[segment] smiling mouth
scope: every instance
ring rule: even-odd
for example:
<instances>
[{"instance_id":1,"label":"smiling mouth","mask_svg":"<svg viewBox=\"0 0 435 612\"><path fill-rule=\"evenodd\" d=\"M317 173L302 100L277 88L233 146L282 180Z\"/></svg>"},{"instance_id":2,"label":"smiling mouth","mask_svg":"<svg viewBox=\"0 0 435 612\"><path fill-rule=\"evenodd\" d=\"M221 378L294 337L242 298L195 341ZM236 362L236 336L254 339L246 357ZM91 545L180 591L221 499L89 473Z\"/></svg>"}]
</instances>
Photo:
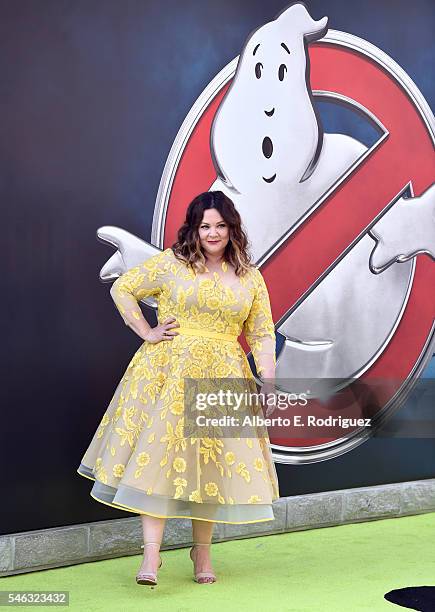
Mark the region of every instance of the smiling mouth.
<instances>
[{"instance_id":1,"label":"smiling mouth","mask_svg":"<svg viewBox=\"0 0 435 612\"><path fill-rule=\"evenodd\" d=\"M272 183L275 180L276 176L276 172L274 175L268 178L262 177L264 181L268 183Z\"/></svg>"},{"instance_id":2,"label":"smiling mouth","mask_svg":"<svg viewBox=\"0 0 435 612\"><path fill-rule=\"evenodd\" d=\"M273 108L269 111L264 110L266 111L264 111L267 116L270 117L274 114L275 108Z\"/></svg>"}]
</instances>

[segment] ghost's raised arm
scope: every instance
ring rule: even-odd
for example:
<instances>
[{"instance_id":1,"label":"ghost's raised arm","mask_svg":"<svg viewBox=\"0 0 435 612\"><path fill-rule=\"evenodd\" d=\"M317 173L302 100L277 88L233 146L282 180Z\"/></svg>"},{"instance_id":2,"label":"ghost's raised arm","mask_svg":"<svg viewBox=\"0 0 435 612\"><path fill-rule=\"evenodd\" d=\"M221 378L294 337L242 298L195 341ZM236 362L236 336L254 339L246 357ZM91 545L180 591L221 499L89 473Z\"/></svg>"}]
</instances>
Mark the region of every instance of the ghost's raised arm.
<instances>
[{"instance_id":1,"label":"ghost's raised arm","mask_svg":"<svg viewBox=\"0 0 435 612\"><path fill-rule=\"evenodd\" d=\"M370 233L377 243L371 254L369 263L371 271L378 274L396 262L402 263L421 253L426 253L435 259L435 182L426 191L419 196L411 198L400 198L371 229Z\"/></svg>"},{"instance_id":2,"label":"ghost's raised arm","mask_svg":"<svg viewBox=\"0 0 435 612\"><path fill-rule=\"evenodd\" d=\"M249 314L243 325L244 335L253 355L257 371L263 378L273 378L275 373L276 358L275 354L276 341L275 328L272 316L269 295L264 279L258 269L255 272L255 278L254 297Z\"/></svg>"},{"instance_id":3,"label":"ghost's raised arm","mask_svg":"<svg viewBox=\"0 0 435 612\"><path fill-rule=\"evenodd\" d=\"M130 326L134 331L138 331L138 323L140 327L145 320L138 303L142 299L151 295L156 296L160 294L167 275L168 270L171 264L169 249L151 257L144 262L130 269L116 280L111 287L110 292L116 307L121 315L126 325Z\"/></svg>"}]
</instances>

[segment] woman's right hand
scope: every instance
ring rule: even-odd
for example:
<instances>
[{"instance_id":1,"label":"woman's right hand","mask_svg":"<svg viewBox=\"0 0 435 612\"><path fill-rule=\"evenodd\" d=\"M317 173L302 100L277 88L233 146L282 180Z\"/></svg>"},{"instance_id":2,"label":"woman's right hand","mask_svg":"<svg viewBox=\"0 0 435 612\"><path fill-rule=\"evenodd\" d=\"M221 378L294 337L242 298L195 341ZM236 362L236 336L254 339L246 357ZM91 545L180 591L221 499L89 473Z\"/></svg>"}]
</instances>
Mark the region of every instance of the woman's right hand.
<instances>
[{"instance_id":1,"label":"woman's right hand","mask_svg":"<svg viewBox=\"0 0 435 612\"><path fill-rule=\"evenodd\" d=\"M172 340L175 336L180 335L176 332L172 331L173 328L179 327L179 323L177 323L175 317L169 317L161 324L159 324L153 328L151 328L147 335L143 339L153 344L157 343L163 340Z\"/></svg>"}]
</instances>

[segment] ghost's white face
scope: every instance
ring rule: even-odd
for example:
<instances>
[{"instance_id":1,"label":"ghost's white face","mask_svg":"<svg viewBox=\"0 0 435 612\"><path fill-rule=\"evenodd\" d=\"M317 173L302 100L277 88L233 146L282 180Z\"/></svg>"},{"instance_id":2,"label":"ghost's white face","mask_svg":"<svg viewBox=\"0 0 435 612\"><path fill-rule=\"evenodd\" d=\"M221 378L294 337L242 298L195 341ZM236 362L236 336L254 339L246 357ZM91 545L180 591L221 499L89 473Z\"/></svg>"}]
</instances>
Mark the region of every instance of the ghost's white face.
<instances>
[{"instance_id":1,"label":"ghost's white face","mask_svg":"<svg viewBox=\"0 0 435 612\"><path fill-rule=\"evenodd\" d=\"M253 33L242 53L232 85L216 114L212 131L212 147L218 173L227 183L240 193L254 193L259 190L280 189L300 180L313 158L318 145L318 125L308 92L306 80L306 54L304 44L304 35L307 31L307 24L318 23L312 21L305 8L298 4L290 7L274 21L266 24Z\"/></svg>"}]
</instances>

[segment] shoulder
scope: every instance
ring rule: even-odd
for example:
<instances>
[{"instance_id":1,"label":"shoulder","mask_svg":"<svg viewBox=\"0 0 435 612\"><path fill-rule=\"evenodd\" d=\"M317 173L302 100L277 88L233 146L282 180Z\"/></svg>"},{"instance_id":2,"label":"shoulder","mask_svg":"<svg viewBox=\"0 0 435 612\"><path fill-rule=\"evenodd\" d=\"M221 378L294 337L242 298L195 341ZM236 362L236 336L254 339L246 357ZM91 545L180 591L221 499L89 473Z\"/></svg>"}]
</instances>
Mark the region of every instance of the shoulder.
<instances>
[{"instance_id":1,"label":"shoulder","mask_svg":"<svg viewBox=\"0 0 435 612\"><path fill-rule=\"evenodd\" d=\"M184 273L188 268L185 262L179 259L175 254L171 247L168 247L161 252L158 256L158 265L161 269L163 271L170 273L171 276L178 276Z\"/></svg>"},{"instance_id":2,"label":"shoulder","mask_svg":"<svg viewBox=\"0 0 435 612\"><path fill-rule=\"evenodd\" d=\"M162 251L162 258L169 261L176 261L176 258L171 247L168 247Z\"/></svg>"},{"instance_id":3,"label":"shoulder","mask_svg":"<svg viewBox=\"0 0 435 612\"><path fill-rule=\"evenodd\" d=\"M257 266L253 266L251 272L254 284L257 289L259 289L267 291L267 286L263 276L260 270Z\"/></svg>"},{"instance_id":4,"label":"shoulder","mask_svg":"<svg viewBox=\"0 0 435 612\"><path fill-rule=\"evenodd\" d=\"M257 290L262 278L260 273L257 267L253 264L251 264L248 270L243 275L239 277L241 282L243 286L250 290L253 294L257 293Z\"/></svg>"},{"instance_id":5,"label":"shoulder","mask_svg":"<svg viewBox=\"0 0 435 612\"><path fill-rule=\"evenodd\" d=\"M257 282L261 281L263 278L263 277L259 269L256 265L252 265L250 270L250 274L254 281Z\"/></svg>"},{"instance_id":6,"label":"shoulder","mask_svg":"<svg viewBox=\"0 0 435 612\"><path fill-rule=\"evenodd\" d=\"M171 247L169 247L163 251L166 255L166 260L170 262L171 264L175 264L179 267L183 268L183 269L187 268L187 267L186 263L177 257Z\"/></svg>"},{"instance_id":7,"label":"shoulder","mask_svg":"<svg viewBox=\"0 0 435 612\"><path fill-rule=\"evenodd\" d=\"M142 267L148 270L154 270L167 267L169 265L173 262L174 257L173 257L172 249L168 248L160 251L146 259L142 264Z\"/></svg>"}]
</instances>

